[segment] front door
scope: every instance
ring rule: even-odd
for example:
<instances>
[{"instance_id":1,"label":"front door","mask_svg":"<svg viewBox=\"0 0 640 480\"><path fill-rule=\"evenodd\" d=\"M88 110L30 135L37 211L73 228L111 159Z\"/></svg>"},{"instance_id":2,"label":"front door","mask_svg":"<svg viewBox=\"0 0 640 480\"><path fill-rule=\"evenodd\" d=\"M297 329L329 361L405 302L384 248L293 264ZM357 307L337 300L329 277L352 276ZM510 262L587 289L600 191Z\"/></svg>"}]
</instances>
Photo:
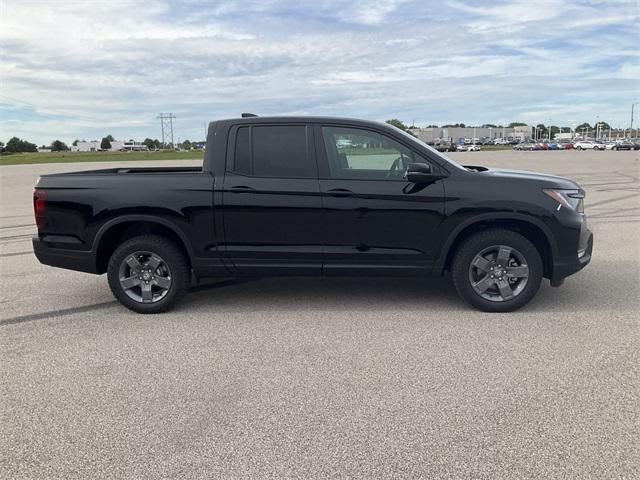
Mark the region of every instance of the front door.
<instances>
[{"instance_id":1,"label":"front door","mask_svg":"<svg viewBox=\"0 0 640 480\"><path fill-rule=\"evenodd\" d=\"M304 125L278 125L254 125L231 128L222 200L224 237L223 247L236 272L243 275L319 275L321 271L321 226L323 213L317 174L312 127Z\"/></svg>"},{"instance_id":2,"label":"front door","mask_svg":"<svg viewBox=\"0 0 640 480\"><path fill-rule=\"evenodd\" d=\"M320 186L324 211L324 234L323 273L327 275L372 274L392 274L404 275L429 273L435 259L440 241L440 226L444 213L444 191L442 179L423 185L412 184L403 179L406 168L412 162L430 163L402 143L381 132L372 130L335 125L316 126L317 147L320 171ZM441 168L432 163L434 169Z\"/></svg>"}]
</instances>

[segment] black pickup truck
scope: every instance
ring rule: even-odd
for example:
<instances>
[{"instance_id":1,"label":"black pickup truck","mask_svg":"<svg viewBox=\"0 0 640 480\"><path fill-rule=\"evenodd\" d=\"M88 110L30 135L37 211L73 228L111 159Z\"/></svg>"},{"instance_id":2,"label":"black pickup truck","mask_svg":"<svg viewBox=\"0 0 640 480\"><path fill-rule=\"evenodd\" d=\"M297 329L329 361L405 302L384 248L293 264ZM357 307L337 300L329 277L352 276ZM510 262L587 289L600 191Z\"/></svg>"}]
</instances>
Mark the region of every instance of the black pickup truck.
<instances>
[{"instance_id":1,"label":"black pickup truck","mask_svg":"<svg viewBox=\"0 0 640 480\"><path fill-rule=\"evenodd\" d=\"M310 117L245 117L211 122L202 167L105 169L41 176L34 190L34 206L38 232L33 239L34 253L43 264L97 274L107 273L111 291L124 306L141 313L164 312L184 295L194 278L252 276L441 276L449 271L458 292L469 304L486 311L512 311L526 304L536 293L544 276L555 286L590 262L593 236L587 227L583 207L584 191L572 180L543 174L471 166L463 167L412 136L387 124L349 119Z\"/></svg>"}]
</instances>

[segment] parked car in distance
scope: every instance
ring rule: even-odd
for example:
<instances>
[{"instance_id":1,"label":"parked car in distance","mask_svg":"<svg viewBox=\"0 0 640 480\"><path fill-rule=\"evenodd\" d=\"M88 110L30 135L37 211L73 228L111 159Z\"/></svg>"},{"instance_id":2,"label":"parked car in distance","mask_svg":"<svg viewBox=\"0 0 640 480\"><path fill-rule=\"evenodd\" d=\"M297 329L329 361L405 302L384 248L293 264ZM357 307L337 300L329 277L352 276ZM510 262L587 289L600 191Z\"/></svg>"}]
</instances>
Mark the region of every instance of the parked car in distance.
<instances>
[{"instance_id":1,"label":"parked car in distance","mask_svg":"<svg viewBox=\"0 0 640 480\"><path fill-rule=\"evenodd\" d=\"M555 286L590 263L594 239L586 224L583 201L585 193L577 183L566 178L529 172L461 165L416 138L388 124L360 120L322 117L250 117L213 121L208 128L207 145L202 166L114 168L44 175L36 183L33 199L37 233L33 238L34 253L43 264L97 274L105 273L116 300L140 314L167 311L186 293L192 280L214 277L324 276L440 276L448 271L460 296L477 309L495 312L512 311L530 302L545 277Z\"/></svg>"},{"instance_id":2,"label":"parked car in distance","mask_svg":"<svg viewBox=\"0 0 640 480\"><path fill-rule=\"evenodd\" d=\"M465 152L469 150L470 144L469 145L465 144L458 144L456 147L456 151L461 152Z\"/></svg>"},{"instance_id":3,"label":"parked car in distance","mask_svg":"<svg viewBox=\"0 0 640 480\"><path fill-rule=\"evenodd\" d=\"M454 143L451 142L447 143L442 143L436 144L434 148L440 152L455 152L457 148L456 149L457 145Z\"/></svg>"},{"instance_id":4,"label":"parked car in distance","mask_svg":"<svg viewBox=\"0 0 640 480\"><path fill-rule=\"evenodd\" d=\"M519 143L513 146L513 149L516 150L525 151L529 151L540 150L540 146L536 143L530 142L522 142L524 143Z\"/></svg>"},{"instance_id":5,"label":"parked car in distance","mask_svg":"<svg viewBox=\"0 0 640 480\"><path fill-rule=\"evenodd\" d=\"M577 150L589 150L587 149L596 150L605 150L605 145L591 141L582 140L574 143L574 148Z\"/></svg>"},{"instance_id":6,"label":"parked car in distance","mask_svg":"<svg viewBox=\"0 0 640 480\"><path fill-rule=\"evenodd\" d=\"M477 144L473 144L468 146L467 151L479 151L481 150L481 146Z\"/></svg>"},{"instance_id":7,"label":"parked car in distance","mask_svg":"<svg viewBox=\"0 0 640 480\"><path fill-rule=\"evenodd\" d=\"M633 143L629 141L616 141L618 142L613 142L606 144L606 149L613 150L633 150L635 147L634 143Z\"/></svg>"}]
</instances>

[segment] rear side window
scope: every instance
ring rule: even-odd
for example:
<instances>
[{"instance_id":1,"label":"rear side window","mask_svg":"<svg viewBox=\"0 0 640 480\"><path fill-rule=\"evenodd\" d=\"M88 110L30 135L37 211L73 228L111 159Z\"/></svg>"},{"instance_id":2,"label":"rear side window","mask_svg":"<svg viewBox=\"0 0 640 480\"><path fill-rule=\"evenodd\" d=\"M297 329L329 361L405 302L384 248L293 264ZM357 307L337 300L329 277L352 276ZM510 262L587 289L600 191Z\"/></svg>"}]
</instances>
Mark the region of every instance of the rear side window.
<instances>
[{"instance_id":1,"label":"rear side window","mask_svg":"<svg viewBox=\"0 0 640 480\"><path fill-rule=\"evenodd\" d=\"M235 149L234 172L259 177L302 178L313 178L317 177L316 167L312 158L308 158L306 126L253 126L239 128L237 132Z\"/></svg>"}]
</instances>

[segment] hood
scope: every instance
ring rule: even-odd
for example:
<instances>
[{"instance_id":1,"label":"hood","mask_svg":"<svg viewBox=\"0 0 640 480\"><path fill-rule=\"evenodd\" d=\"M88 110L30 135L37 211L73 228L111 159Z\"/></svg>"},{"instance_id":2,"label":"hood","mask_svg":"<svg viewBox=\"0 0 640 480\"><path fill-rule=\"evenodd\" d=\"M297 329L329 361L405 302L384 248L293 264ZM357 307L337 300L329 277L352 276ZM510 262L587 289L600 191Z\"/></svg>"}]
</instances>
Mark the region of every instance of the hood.
<instances>
[{"instance_id":1,"label":"hood","mask_svg":"<svg viewBox=\"0 0 640 480\"><path fill-rule=\"evenodd\" d=\"M575 182L569 179L563 177L541 173L528 171L494 168L489 168L479 174L491 176L495 178L502 178L512 180L536 181L545 187L563 189L580 189L579 185Z\"/></svg>"}]
</instances>

